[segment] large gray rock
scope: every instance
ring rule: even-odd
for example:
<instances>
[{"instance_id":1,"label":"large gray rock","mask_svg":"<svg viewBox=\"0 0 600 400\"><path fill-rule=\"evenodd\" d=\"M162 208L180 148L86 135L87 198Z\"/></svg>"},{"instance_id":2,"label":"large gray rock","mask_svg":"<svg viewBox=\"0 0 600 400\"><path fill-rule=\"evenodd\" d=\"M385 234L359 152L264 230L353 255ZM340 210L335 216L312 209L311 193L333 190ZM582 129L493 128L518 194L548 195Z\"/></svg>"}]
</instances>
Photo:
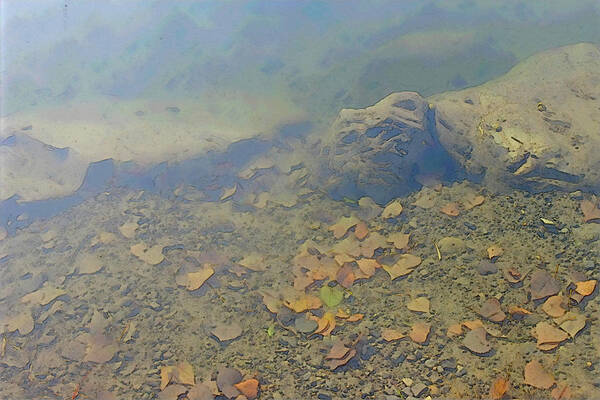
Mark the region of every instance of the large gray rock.
<instances>
[{"instance_id":1,"label":"large gray rock","mask_svg":"<svg viewBox=\"0 0 600 400\"><path fill-rule=\"evenodd\" d=\"M384 203L392 198L406 194L419 188L421 183L440 180L452 167L451 160L441 147L436 137L433 114L425 100L419 94L412 92L393 93L371 107L363 109L343 109L324 140L323 154L328 162L328 178L325 183L326 189L336 197L358 198L367 195L379 203Z\"/></svg>"},{"instance_id":2,"label":"large gray rock","mask_svg":"<svg viewBox=\"0 0 600 400\"><path fill-rule=\"evenodd\" d=\"M539 53L520 63L504 76L477 87L432 96L429 101L435 105L437 131L440 142L469 173L482 176L487 186L500 190L509 185L536 191L557 189L568 190L582 189L595 190L600 189L600 49L593 44L581 43Z\"/></svg>"}]
</instances>

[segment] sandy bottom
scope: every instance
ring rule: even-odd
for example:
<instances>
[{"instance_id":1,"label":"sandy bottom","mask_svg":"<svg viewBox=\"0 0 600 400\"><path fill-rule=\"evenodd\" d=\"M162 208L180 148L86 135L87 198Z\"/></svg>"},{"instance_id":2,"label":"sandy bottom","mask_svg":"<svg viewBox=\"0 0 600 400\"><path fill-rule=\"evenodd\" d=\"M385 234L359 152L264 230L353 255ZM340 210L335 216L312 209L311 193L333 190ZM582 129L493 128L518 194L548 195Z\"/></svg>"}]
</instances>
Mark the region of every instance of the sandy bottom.
<instances>
[{"instance_id":1,"label":"sandy bottom","mask_svg":"<svg viewBox=\"0 0 600 400\"><path fill-rule=\"evenodd\" d=\"M0 398L73 399L174 399L241 398L251 384L231 388L233 383L259 381L259 399L420 398L487 398L493 381L508 382L507 396L518 398L598 398L600 350L598 288L584 296L577 293L575 283L597 280L600 273L600 224L584 223L579 206L583 195L560 193L533 195L517 191L496 196L477 186L464 183L419 192L397 201L403 206L383 210L367 200L336 202L305 186L301 167L285 174L264 169L262 173L274 182L267 190L257 184L224 188L222 202L204 202L202 193L184 185L166 197L121 189L102 194L55 218L35 223L0 242L2 352L0 359ZM227 382L225 368L234 368L242 375ZM440 210L458 210L459 216L444 215ZM556 337L544 340L549 329ZM534 375L525 376L526 364ZM543 306L554 295L553 304Z\"/></svg>"}]
</instances>

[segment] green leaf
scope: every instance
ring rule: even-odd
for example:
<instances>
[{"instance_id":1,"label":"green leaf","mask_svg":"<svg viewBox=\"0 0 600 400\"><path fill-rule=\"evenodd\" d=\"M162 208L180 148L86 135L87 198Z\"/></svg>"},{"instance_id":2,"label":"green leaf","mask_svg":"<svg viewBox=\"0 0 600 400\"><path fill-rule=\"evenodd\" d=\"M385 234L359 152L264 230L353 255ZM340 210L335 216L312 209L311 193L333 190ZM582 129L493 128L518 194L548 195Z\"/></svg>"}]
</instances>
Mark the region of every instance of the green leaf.
<instances>
[{"instance_id":1,"label":"green leaf","mask_svg":"<svg viewBox=\"0 0 600 400\"><path fill-rule=\"evenodd\" d=\"M272 337L275 333L275 328L274 324L270 324L268 328L267 329L267 333L269 337Z\"/></svg>"},{"instance_id":2,"label":"green leaf","mask_svg":"<svg viewBox=\"0 0 600 400\"><path fill-rule=\"evenodd\" d=\"M323 286L320 290L320 297L324 304L331 308L335 307L340 304L343 298L344 292L336 287Z\"/></svg>"}]
</instances>

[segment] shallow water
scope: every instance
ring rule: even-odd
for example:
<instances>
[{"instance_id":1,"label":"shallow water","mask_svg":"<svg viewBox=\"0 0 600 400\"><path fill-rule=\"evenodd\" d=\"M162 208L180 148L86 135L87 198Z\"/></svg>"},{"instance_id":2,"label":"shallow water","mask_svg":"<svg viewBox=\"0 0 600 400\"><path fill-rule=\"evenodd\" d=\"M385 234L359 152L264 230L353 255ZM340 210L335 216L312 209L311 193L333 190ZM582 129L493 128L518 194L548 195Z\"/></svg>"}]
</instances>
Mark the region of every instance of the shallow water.
<instances>
[{"instance_id":1,"label":"shallow water","mask_svg":"<svg viewBox=\"0 0 600 400\"><path fill-rule=\"evenodd\" d=\"M3 200L0 207L0 399L317 399L600 398L597 282L600 262L600 213L593 183L574 187L584 175L560 182L560 156L539 168L512 175L538 156L528 154L508 168L473 171L481 148L464 150L467 162L456 155L441 132L449 124L434 100L409 97L388 108L339 112L342 107L365 108L394 91L411 90L427 95L485 83L535 52L581 41L600 42L597 4L493 2L402 3L268 2L105 3L58 1L2 3L7 30L2 111ZM569 135L575 148L586 139L559 100L531 98L526 102L555 135ZM466 149L502 135L525 146L507 114L504 119L478 121L476 143L464 135ZM568 79L568 90L595 110L594 71Z\"/></svg>"}]
</instances>

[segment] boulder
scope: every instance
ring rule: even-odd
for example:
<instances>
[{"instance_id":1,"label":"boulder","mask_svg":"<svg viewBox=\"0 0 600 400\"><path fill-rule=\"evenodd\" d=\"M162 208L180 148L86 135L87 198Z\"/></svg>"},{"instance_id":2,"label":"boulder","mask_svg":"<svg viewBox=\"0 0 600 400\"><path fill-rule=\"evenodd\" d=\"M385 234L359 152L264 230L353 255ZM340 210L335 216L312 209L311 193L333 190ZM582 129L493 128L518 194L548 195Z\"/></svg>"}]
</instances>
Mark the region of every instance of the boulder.
<instances>
[{"instance_id":1,"label":"boulder","mask_svg":"<svg viewBox=\"0 0 600 400\"><path fill-rule=\"evenodd\" d=\"M324 140L323 154L328 163L325 185L326 189L336 198L348 197L354 199L367 195L382 205L393 198L407 194L421 187L422 183L436 182L448 175L453 168L452 160L439 144L435 130L435 118L426 101L419 94L412 92L401 92L392 94L372 106L362 109L346 109L342 110Z\"/></svg>"},{"instance_id":2,"label":"boulder","mask_svg":"<svg viewBox=\"0 0 600 400\"><path fill-rule=\"evenodd\" d=\"M472 175L481 176L488 187L500 190L507 186L514 186L534 191L555 190L599 190L600 184L600 49L593 44L581 43L539 53L520 63L505 75L480 86L432 96L429 100L435 107L436 129L439 140L450 154Z\"/></svg>"}]
</instances>

